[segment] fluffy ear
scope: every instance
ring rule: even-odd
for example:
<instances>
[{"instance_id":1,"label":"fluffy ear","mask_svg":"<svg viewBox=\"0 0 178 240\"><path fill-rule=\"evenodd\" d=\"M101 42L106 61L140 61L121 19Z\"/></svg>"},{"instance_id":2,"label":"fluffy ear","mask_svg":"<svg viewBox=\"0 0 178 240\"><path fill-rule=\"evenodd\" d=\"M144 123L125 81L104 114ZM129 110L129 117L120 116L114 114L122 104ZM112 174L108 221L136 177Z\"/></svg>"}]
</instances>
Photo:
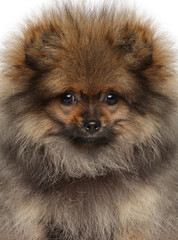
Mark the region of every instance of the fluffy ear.
<instances>
[{"instance_id":1,"label":"fluffy ear","mask_svg":"<svg viewBox=\"0 0 178 240\"><path fill-rule=\"evenodd\" d=\"M58 55L57 52L60 48L60 46L61 38L60 33L58 33L52 26L51 29L40 28L36 29L32 29L29 31L29 35L24 35L26 36L25 43L25 61L28 66L34 70L40 70L44 69L45 70L49 70L50 66L51 68L57 60L56 57Z\"/></svg>"},{"instance_id":2,"label":"fluffy ear","mask_svg":"<svg viewBox=\"0 0 178 240\"><path fill-rule=\"evenodd\" d=\"M140 24L136 24L134 25L129 23L124 26L121 31L119 38L117 42L117 47L119 51L119 54L123 57L125 61L131 69L136 70L141 69L139 70L144 69L149 65L152 63L153 51L153 47L152 43L153 39L153 34L150 29L149 26L143 26Z\"/></svg>"},{"instance_id":3,"label":"fluffy ear","mask_svg":"<svg viewBox=\"0 0 178 240\"><path fill-rule=\"evenodd\" d=\"M7 75L14 79L19 80L24 80L33 78L36 75L38 75L53 68L55 64L58 64L59 60L57 57L62 48L61 45L61 36L63 36L58 25L54 23L53 25L48 22L44 18L42 22L38 21L35 23L31 22L31 21L27 23L26 27L23 28L21 37L14 35L11 40L8 44L8 52L3 53L3 61L6 65L5 70Z\"/></svg>"}]
</instances>

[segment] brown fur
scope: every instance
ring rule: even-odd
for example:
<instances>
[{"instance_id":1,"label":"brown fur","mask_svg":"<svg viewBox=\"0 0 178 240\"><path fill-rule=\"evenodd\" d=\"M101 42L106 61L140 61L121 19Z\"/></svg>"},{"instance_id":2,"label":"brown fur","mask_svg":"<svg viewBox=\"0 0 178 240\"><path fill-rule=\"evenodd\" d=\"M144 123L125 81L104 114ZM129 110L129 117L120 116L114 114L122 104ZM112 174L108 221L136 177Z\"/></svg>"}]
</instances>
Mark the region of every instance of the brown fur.
<instances>
[{"instance_id":1,"label":"brown fur","mask_svg":"<svg viewBox=\"0 0 178 240\"><path fill-rule=\"evenodd\" d=\"M45 12L33 22L29 21L23 29L23 34L10 43L3 57L0 87L0 136L0 240L144 240L176 240L178 235L177 142L177 104L175 60L174 53L164 36L159 36L150 21L143 21L136 17L135 13L124 9L118 10L103 8L99 10L86 10L85 7L64 6ZM83 142L76 139L87 139L88 135L84 130L83 121L92 119L101 121L101 129L95 135L96 142ZM67 91L75 93L77 103L67 106L62 103L61 96ZM105 102L106 93L113 91L117 94L118 100L117 104L109 105Z\"/></svg>"}]
</instances>

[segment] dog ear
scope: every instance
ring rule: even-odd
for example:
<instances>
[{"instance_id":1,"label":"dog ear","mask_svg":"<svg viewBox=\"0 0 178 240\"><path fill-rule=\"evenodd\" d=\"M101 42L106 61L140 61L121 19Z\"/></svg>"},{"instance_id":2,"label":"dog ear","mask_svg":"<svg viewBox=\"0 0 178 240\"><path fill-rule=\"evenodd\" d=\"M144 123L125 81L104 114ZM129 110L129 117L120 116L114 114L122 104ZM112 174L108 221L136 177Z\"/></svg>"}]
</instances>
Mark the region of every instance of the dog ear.
<instances>
[{"instance_id":1,"label":"dog ear","mask_svg":"<svg viewBox=\"0 0 178 240\"><path fill-rule=\"evenodd\" d=\"M153 39L153 34L150 29L150 32L149 30L149 26L144 26L138 23L132 24L129 23L122 27L120 35L117 41L117 49L119 50L119 54L123 57L126 63L132 70L139 70L144 69L149 65L152 63L153 57L153 43L152 45Z\"/></svg>"},{"instance_id":2,"label":"dog ear","mask_svg":"<svg viewBox=\"0 0 178 240\"><path fill-rule=\"evenodd\" d=\"M14 35L11 39L7 44L9 49L8 53L4 53L2 57L3 61L6 65L5 71L7 76L11 76L11 78L18 80L23 80L34 78L34 76L39 75L55 67L54 65L57 65L60 60L59 58L60 52L62 48L61 43L61 35L63 39L64 37L59 26L55 23L50 23L44 20L42 23L38 21L34 23L33 21L28 21L26 25L22 30L21 36Z\"/></svg>"},{"instance_id":3,"label":"dog ear","mask_svg":"<svg viewBox=\"0 0 178 240\"><path fill-rule=\"evenodd\" d=\"M29 30L29 36L28 34L26 35L25 44L25 61L28 66L34 70L43 70L41 69L47 70L55 63L55 59L60 48L61 36L52 26L51 29L37 28L39 29L32 28L30 32Z\"/></svg>"}]
</instances>

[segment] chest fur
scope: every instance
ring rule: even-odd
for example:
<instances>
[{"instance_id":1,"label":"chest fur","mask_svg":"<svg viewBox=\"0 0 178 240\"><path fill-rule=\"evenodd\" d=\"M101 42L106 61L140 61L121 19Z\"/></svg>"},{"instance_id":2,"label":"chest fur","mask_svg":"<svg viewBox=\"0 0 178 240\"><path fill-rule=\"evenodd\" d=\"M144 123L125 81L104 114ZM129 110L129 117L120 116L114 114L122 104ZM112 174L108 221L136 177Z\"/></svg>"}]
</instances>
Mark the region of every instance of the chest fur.
<instances>
[{"instance_id":1,"label":"chest fur","mask_svg":"<svg viewBox=\"0 0 178 240\"><path fill-rule=\"evenodd\" d=\"M75 187L68 191L59 193L57 199L55 195L51 199L51 204L48 208L48 215L47 219L53 223L49 229L50 231L50 235L61 236L59 239L66 239L66 236L74 235L74 239L86 240L99 239L105 240L112 239L114 240L121 239L127 240L134 239L134 235L141 236L145 230L144 234L149 236L149 229L153 228L158 215L158 208L159 196L155 190L149 186L135 189L132 193L117 192L117 188L106 188L109 186L98 186L96 190L93 184L84 188L75 188Z\"/></svg>"}]
</instances>

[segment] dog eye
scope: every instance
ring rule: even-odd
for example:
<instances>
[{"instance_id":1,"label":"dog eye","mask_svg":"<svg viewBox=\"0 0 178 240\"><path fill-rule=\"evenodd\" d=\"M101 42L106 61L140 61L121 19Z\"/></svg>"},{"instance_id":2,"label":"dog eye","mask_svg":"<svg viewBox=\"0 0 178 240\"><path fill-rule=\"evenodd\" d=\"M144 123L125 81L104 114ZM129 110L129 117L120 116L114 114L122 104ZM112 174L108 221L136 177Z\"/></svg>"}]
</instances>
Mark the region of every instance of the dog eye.
<instances>
[{"instance_id":1,"label":"dog eye","mask_svg":"<svg viewBox=\"0 0 178 240\"><path fill-rule=\"evenodd\" d=\"M77 100L75 94L71 92L67 92L63 93L59 96L60 102L64 105L69 106L77 103Z\"/></svg>"},{"instance_id":2,"label":"dog eye","mask_svg":"<svg viewBox=\"0 0 178 240\"><path fill-rule=\"evenodd\" d=\"M106 104L111 105L117 104L119 99L119 97L116 93L110 92L106 94L105 99L106 100L104 100Z\"/></svg>"}]
</instances>

